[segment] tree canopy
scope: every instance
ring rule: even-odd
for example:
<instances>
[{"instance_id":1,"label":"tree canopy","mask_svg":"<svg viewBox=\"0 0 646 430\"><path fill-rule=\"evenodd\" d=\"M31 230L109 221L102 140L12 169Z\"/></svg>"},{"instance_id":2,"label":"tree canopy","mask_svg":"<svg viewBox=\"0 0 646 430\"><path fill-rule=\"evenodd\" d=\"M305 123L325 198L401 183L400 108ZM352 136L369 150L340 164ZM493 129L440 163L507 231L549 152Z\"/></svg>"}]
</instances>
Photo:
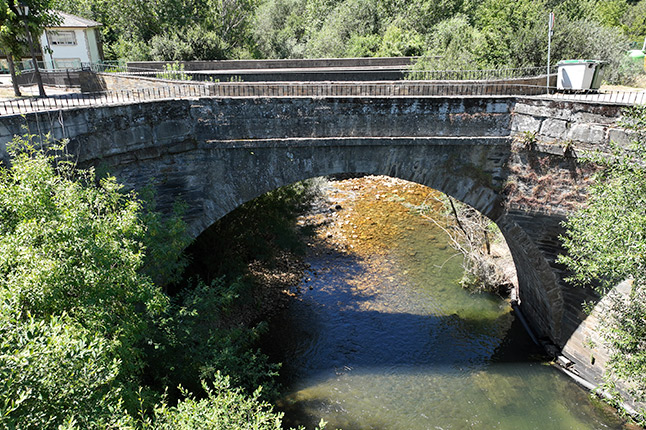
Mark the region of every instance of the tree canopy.
<instances>
[{"instance_id":1,"label":"tree canopy","mask_svg":"<svg viewBox=\"0 0 646 430\"><path fill-rule=\"evenodd\" d=\"M646 37L645 16L646 1L607 0L489 0L478 2L471 0L366 0L143 0L135 2L123 0L55 0L59 9L102 22L106 52L109 59L152 60L191 60L253 58L296 58L423 55L428 67L479 68L540 66L546 65L547 13L554 10L557 18L552 56L553 61L568 58L593 58L612 62L613 80L627 74L628 62L622 62L630 43ZM452 34L452 42L447 44L446 37L438 37L438 33Z\"/></svg>"}]
</instances>

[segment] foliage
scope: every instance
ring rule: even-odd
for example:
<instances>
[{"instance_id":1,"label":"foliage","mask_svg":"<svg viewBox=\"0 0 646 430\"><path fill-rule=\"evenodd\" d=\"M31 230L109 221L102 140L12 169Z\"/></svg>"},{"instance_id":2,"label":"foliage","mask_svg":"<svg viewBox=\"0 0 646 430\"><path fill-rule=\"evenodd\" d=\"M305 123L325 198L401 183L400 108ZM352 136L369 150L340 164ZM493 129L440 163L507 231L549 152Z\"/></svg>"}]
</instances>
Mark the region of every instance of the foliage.
<instances>
[{"instance_id":1,"label":"foliage","mask_svg":"<svg viewBox=\"0 0 646 430\"><path fill-rule=\"evenodd\" d=\"M629 8L622 18L622 26L627 35L634 41L638 42L638 49L643 46L644 39L646 36L646 0L641 0L639 3Z\"/></svg>"},{"instance_id":2,"label":"foliage","mask_svg":"<svg viewBox=\"0 0 646 430\"><path fill-rule=\"evenodd\" d=\"M26 26L33 35L40 35L45 27L56 23L58 18L53 12L53 0L0 0L0 49L6 52L10 52L19 58L24 49L24 43L26 35ZM28 14L25 16L20 16L18 6L24 6L28 7Z\"/></svg>"},{"instance_id":3,"label":"foliage","mask_svg":"<svg viewBox=\"0 0 646 430\"><path fill-rule=\"evenodd\" d=\"M194 59L193 55L207 59L225 58L221 51L226 50L226 56L239 55L252 47L250 26L253 12L257 5L255 0L145 0L134 2L127 0L104 1L100 0L52 0L60 10L95 20L102 23L102 37L108 59L146 60L154 57L166 61Z\"/></svg>"},{"instance_id":4,"label":"foliage","mask_svg":"<svg viewBox=\"0 0 646 430\"><path fill-rule=\"evenodd\" d=\"M462 264L464 271L460 284L464 288L475 293L487 292L507 296L512 286L512 281L501 265L501 257L509 258L512 256L492 252L492 243L504 243L504 239L497 225L473 208L463 203L455 202L448 196L441 200L445 209L444 218L440 223L422 211L421 215L430 220L447 234L449 244L463 256Z\"/></svg>"},{"instance_id":5,"label":"foliage","mask_svg":"<svg viewBox=\"0 0 646 430\"><path fill-rule=\"evenodd\" d=\"M193 392L202 394L200 381L214 382L220 372L229 375L235 386L244 388L249 394L260 386L264 387L263 394L271 398L277 394L274 379L278 366L269 363L266 356L253 348L260 334L264 332L264 323L250 329L236 322L235 314L244 295L250 293L248 285L238 280L227 284L220 278L208 284L201 281L184 289L172 299L172 304L158 324L158 330L153 339L153 346L148 352L152 362L158 364L149 368L147 377L159 387L177 387L181 385ZM171 392L173 397L180 393Z\"/></svg>"},{"instance_id":6,"label":"foliage","mask_svg":"<svg viewBox=\"0 0 646 430\"><path fill-rule=\"evenodd\" d=\"M305 48L306 18L302 13L307 3L303 0L267 0L262 2L255 12L253 30L253 37L256 42L256 48L259 55L263 58L302 58L305 54Z\"/></svg>"},{"instance_id":7,"label":"foliage","mask_svg":"<svg viewBox=\"0 0 646 430\"><path fill-rule=\"evenodd\" d=\"M17 139L8 150L12 157L12 168L0 170L0 287L13 307L36 318L44 319L64 313L90 331L100 333L111 341L118 342L123 354L127 374L142 366L137 344L142 341L148 320L158 314L166 304L166 299L148 278L139 272L143 264L145 229L139 218L140 204L133 195L123 194L120 187L112 177L103 178L96 186L93 170L75 171L64 161L53 164L53 160L24 140Z\"/></svg>"},{"instance_id":8,"label":"foliage","mask_svg":"<svg viewBox=\"0 0 646 430\"><path fill-rule=\"evenodd\" d=\"M626 51L630 43L627 37L616 29L603 26L592 21L567 21L561 24L560 30L556 32L553 39L554 57L555 61L570 58L582 58L599 59L607 63L604 67L604 79L612 83L626 81L633 77L640 69L627 58Z\"/></svg>"},{"instance_id":9,"label":"foliage","mask_svg":"<svg viewBox=\"0 0 646 430\"><path fill-rule=\"evenodd\" d=\"M97 178L92 170L79 170L66 160L60 146L45 154L29 137L15 139L9 149L12 166L0 168L0 426L6 428L73 429L183 428L200 416L222 419L221 423L253 421L261 428L270 428L281 421L259 397L259 385L267 397L273 394L275 369L254 347L263 325L248 328L235 322L233 316L249 286L240 282L225 284L222 278L207 285L203 281L169 298L159 286L176 281L186 262L178 255L187 241L179 204L174 216L164 217L154 211L154 198L143 202L132 192L126 193L113 177ZM155 403L169 390L178 406L169 406L168 399ZM174 390L180 384L191 388L198 397ZM202 390L200 379L211 388ZM223 379L221 371L232 375Z\"/></svg>"},{"instance_id":10,"label":"foliage","mask_svg":"<svg viewBox=\"0 0 646 430\"><path fill-rule=\"evenodd\" d=\"M406 31L396 25L392 24L385 31L379 50L376 52L376 56L387 57L410 56L420 56L423 52L423 43L420 35L413 31Z\"/></svg>"},{"instance_id":11,"label":"foliage","mask_svg":"<svg viewBox=\"0 0 646 430\"><path fill-rule=\"evenodd\" d=\"M121 370L121 364L117 357L115 346L98 334L92 334L65 314L45 320L21 315L7 307L5 302L2 306L0 333L0 428L35 428L42 429L55 428L64 421L72 421L84 429L115 428L127 425L131 421L127 415L122 413L123 407L116 379Z\"/></svg>"},{"instance_id":12,"label":"foliage","mask_svg":"<svg viewBox=\"0 0 646 430\"><path fill-rule=\"evenodd\" d=\"M3 404L21 404L11 419L18 423L42 423L36 428L52 428L69 418L81 422L109 422L102 418L121 408L121 391L129 389L139 376L144 363L141 347L151 321L165 308L167 300L148 278L139 272L143 264L145 229L139 218L140 204L132 195L124 194L114 178L107 177L97 182L93 170L75 171L69 163L36 149L30 139L16 138L8 149L12 166L0 170L0 293L2 299L3 367L15 369L6 375Z\"/></svg>"},{"instance_id":13,"label":"foliage","mask_svg":"<svg viewBox=\"0 0 646 430\"><path fill-rule=\"evenodd\" d=\"M245 429L270 430L281 430L282 415L273 412L270 404L260 400L260 388L251 395L246 395L242 390L232 387L229 378L217 373L214 378L212 384L203 383L203 389L206 393L206 397L200 400L184 390L184 399L175 406L170 407L167 403L162 403L155 408L153 418L147 421L143 429L166 430L214 430Z\"/></svg>"},{"instance_id":14,"label":"foliage","mask_svg":"<svg viewBox=\"0 0 646 430\"><path fill-rule=\"evenodd\" d=\"M156 77L161 79L176 80L188 81L192 80L192 75L185 73L184 64L176 61L172 63L165 63L163 66L163 72L157 73Z\"/></svg>"},{"instance_id":15,"label":"foliage","mask_svg":"<svg viewBox=\"0 0 646 430\"><path fill-rule=\"evenodd\" d=\"M204 0L142 0L137 2L93 0L55 0L61 9L102 22L105 50L109 58L150 59L168 61L237 58L280 58L423 55L424 59L417 68L450 69L483 69L545 66L547 59L547 13L553 10L557 16L551 57L553 62L570 58L590 58L608 62L605 78L612 83L629 80L637 71L625 59L630 43L644 38L646 1L608 0L487 0L480 2L472 0Z\"/></svg>"},{"instance_id":16,"label":"foliage","mask_svg":"<svg viewBox=\"0 0 646 430\"><path fill-rule=\"evenodd\" d=\"M424 57L414 66L413 70L471 70L475 68L474 55L484 48L484 37L481 32L472 26L469 22L469 18L465 15L458 15L441 22L434 27L434 31L428 42L428 48Z\"/></svg>"},{"instance_id":17,"label":"foliage","mask_svg":"<svg viewBox=\"0 0 646 430\"><path fill-rule=\"evenodd\" d=\"M207 60L221 59L226 58L226 52L231 48L215 31L211 31L199 26L194 26L178 31L172 31L159 35L155 35L150 42L150 57L156 61L174 61Z\"/></svg>"},{"instance_id":18,"label":"foliage","mask_svg":"<svg viewBox=\"0 0 646 430\"><path fill-rule=\"evenodd\" d=\"M307 56L315 58L322 57L344 57L347 43L354 35L363 36L373 33L376 29L377 18L373 1L347 0L331 8L324 18L319 18L321 22L320 27L310 28L306 48Z\"/></svg>"},{"instance_id":19,"label":"foliage","mask_svg":"<svg viewBox=\"0 0 646 430\"><path fill-rule=\"evenodd\" d=\"M566 224L568 233L564 238L564 244L569 254L560 258L574 273L570 280L578 284L588 284L594 281L602 282L599 287L603 293L626 277L641 277L640 271L646 265L646 241L642 240L646 235L646 214L644 210L646 202L646 172L642 167L646 157L646 148L643 133L646 126L646 110L643 106L626 109L625 115L628 121L626 125L636 129L638 138L630 146L625 148L615 144L611 155L599 154L589 159L601 167L590 190L589 206L569 218Z\"/></svg>"},{"instance_id":20,"label":"foliage","mask_svg":"<svg viewBox=\"0 0 646 430\"><path fill-rule=\"evenodd\" d=\"M0 49L6 58L9 68L14 89L15 96L21 96L20 90L16 78L16 71L15 60L20 60L27 51L27 36L31 35L32 38L36 38L42 32L46 25L50 25L56 23L58 17L51 12L53 0L23 0L19 2L15 0L0 0ZM19 16L18 11L18 5L29 7L28 16Z\"/></svg>"},{"instance_id":21,"label":"foliage","mask_svg":"<svg viewBox=\"0 0 646 430\"><path fill-rule=\"evenodd\" d=\"M248 264L255 260L271 261L278 249L297 253L302 251L302 245L296 223L296 217L312 202L312 195L316 192L310 181L303 181L271 191L242 205L202 233L200 240L193 243L187 250L191 263L187 270L187 277L198 275L208 283L222 276L233 278L244 274Z\"/></svg>"},{"instance_id":22,"label":"foliage","mask_svg":"<svg viewBox=\"0 0 646 430\"><path fill-rule=\"evenodd\" d=\"M618 378L626 382L636 399L643 401L646 397L646 346L643 320L646 316L646 210L646 171L644 167L646 160L646 107L638 106L626 110L624 114L626 119L625 126L633 130L635 140L628 146L613 145L611 154L598 154L589 160L599 165L600 169L591 188L588 206L569 218L565 224L568 233L561 239L568 253L559 257L559 261L567 266L573 273L569 280L575 284L593 285L601 295L607 294L617 283L626 279L632 279L631 291L627 298L611 293L611 306L604 319L604 338L611 350L610 375L611 380Z\"/></svg>"}]
</instances>

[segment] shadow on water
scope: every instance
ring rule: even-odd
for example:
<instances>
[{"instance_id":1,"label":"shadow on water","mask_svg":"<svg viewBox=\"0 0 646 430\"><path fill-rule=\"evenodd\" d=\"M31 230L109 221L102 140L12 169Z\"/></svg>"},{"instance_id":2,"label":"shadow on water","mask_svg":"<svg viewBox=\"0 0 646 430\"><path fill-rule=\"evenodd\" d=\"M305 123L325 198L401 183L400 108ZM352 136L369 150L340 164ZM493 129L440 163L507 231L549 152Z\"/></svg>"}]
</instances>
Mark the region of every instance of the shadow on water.
<instances>
[{"instance_id":1,"label":"shadow on water","mask_svg":"<svg viewBox=\"0 0 646 430\"><path fill-rule=\"evenodd\" d=\"M296 297L284 311L273 319L263 348L274 360L284 363L281 373L286 395L277 404L285 414L285 425L314 428L321 418L329 422L328 429L342 428L346 430L381 429L397 430L478 428L514 430L533 429L622 429L619 420L602 416L589 401L587 393L549 366L511 311L509 303L495 296L469 294L456 283L462 272L460 259L451 259L452 251L438 240L432 240L411 228L396 236L396 245L377 253L341 253L320 242L307 259L311 268Z\"/></svg>"}]
</instances>

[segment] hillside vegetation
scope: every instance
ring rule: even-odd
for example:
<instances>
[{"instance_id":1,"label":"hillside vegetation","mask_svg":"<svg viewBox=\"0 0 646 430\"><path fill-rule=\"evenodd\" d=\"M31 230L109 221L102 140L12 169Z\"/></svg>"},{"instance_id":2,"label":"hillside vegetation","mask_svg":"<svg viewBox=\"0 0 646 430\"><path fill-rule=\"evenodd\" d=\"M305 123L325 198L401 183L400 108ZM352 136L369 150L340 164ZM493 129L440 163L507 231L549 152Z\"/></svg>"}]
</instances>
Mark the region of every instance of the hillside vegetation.
<instances>
[{"instance_id":1,"label":"hillside vegetation","mask_svg":"<svg viewBox=\"0 0 646 430\"><path fill-rule=\"evenodd\" d=\"M617 80L629 73L628 64L623 61L631 42L642 40L646 34L646 1L610 0L345 0L143 0L134 2L129 0L56 0L59 9L102 22L106 59L155 60L169 61L256 58L305 58L385 56L425 56L425 67L456 69L544 66L547 59L547 18L549 10L557 14L552 58L555 62L565 58L592 58L613 62L610 80Z\"/></svg>"}]
</instances>

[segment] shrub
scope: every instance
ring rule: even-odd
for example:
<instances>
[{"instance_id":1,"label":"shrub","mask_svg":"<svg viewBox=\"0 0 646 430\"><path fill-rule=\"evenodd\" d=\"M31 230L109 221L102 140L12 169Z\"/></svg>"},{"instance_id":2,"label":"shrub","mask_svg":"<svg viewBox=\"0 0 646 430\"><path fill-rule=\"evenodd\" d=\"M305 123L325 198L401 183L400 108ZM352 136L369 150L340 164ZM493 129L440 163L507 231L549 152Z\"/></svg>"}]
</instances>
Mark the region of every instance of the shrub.
<instances>
[{"instance_id":1,"label":"shrub","mask_svg":"<svg viewBox=\"0 0 646 430\"><path fill-rule=\"evenodd\" d=\"M241 429L282 430L282 414L274 413L270 404L259 399L261 390L256 390L253 394L247 395L242 390L232 387L228 378L217 373L213 379L212 384L203 383L203 389L206 394L205 398L197 399L191 394L183 390L184 399L175 406L169 407L167 403L161 403L155 408L153 418L147 421L144 429L165 430L220 430Z\"/></svg>"},{"instance_id":2,"label":"shrub","mask_svg":"<svg viewBox=\"0 0 646 430\"><path fill-rule=\"evenodd\" d=\"M131 418L124 413L119 386L116 381L121 369L115 345L101 336L91 333L65 315L51 317L48 321L38 320L33 317L19 315L5 307L2 311L0 325L0 428L28 428L51 429L70 421L85 429L117 428L131 424Z\"/></svg>"}]
</instances>

